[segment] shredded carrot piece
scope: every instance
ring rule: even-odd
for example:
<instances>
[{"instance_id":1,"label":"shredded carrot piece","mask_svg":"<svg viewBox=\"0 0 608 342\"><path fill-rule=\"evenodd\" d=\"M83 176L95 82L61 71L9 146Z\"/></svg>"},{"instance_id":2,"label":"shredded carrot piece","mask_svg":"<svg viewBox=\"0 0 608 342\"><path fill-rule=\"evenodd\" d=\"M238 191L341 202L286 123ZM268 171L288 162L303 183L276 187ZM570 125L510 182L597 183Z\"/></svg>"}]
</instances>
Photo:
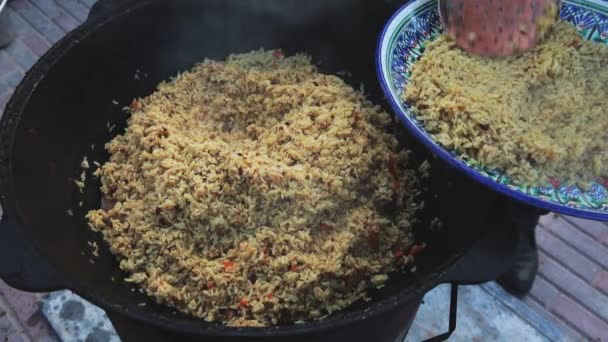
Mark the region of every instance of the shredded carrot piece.
<instances>
[{"instance_id":1,"label":"shredded carrot piece","mask_svg":"<svg viewBox=\"0 0 608 342\"><path fill-rule=\"evenodd\" d=\"M328 230L332 227L324 223L321 223L319 226L320 229L324 231Z\"/></svg>"},{"instance_id":2,"label":"shredded carrot piece","mask_svg":"<svg viewBox=\"0 0 608 342\"><path fill-rule=\"evenodd\" d=\"M423 245L415 245L410 249L409 254L410 256L414 256L419 253L425 249L425 246Z\"/></svg>"},{"instance_id":3,"label":"shredded carrot piece","mask_svg":"<svg viewBox=\"0 0 608 342\"><path fill-rule=\"evenodd\" d=\"M140 110L142 107L139 101L138 101L134 99L132 102L131 107L134 110Z\"/></svg>"},{"instance_id":4,"label":"shredded carrot piece","mask_svg":"<svg viewBox=\"0 0 608 342\"><path fill-rule=\"evenodd\" d=\"M371 247L375 250L377 250L379 247L379 240L377 232L372 230L369 230L368 233L368 241Z\"/></svg>"},{"instance_id":5,"label":"shredded carrot piece","mask_svg":"<svg viewBox=\"0 0 608 342\"><path fill-rule=\"evenodd\" d=\"M226 270L234 266L234 263L230 261L227 260L223 262L224 271L225 270Z\"/></svg>"},{"instance_id":6,"label":"shredded carrot piece","mask_svg":"<svg viewBox=\"0 0 608 342\"><path fill-rule=\"evenodd\" d=\"M393 155L392 154L389 158L388 163L388 169L392 176L396 178L398 177L397 168L397 164L395 159Z\"/></svg>"}]
</instances>

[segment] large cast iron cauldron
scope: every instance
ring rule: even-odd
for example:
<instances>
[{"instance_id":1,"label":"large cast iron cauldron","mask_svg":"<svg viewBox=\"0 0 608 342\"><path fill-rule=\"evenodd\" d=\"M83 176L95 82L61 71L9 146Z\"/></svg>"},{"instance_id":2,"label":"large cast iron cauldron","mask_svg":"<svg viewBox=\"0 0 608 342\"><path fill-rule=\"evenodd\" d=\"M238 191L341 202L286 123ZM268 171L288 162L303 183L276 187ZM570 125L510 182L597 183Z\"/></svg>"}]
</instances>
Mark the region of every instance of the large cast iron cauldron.
<instances>
[{"instance_id":1,"label":"large cast iron cauldron","mask_svg":"<svg viewBox=\"0 0 608 342\"><path fill-rule=\"evenodd\" d=\"M67 288L107 310L111 316L129 319L161 330L216 341L288 340L293 341L391 341L407 330L424 293L441 282L474 283L493 279L509 265L514 239L506 221L492 211L502 200L433 161L432 174L423 198L426 203L416 234L418 241L428 242L429 248L417 258L417 273L394 274L385 288L372 294L373 301L357 304L320 321L278 327L238 329L207 323L154 303L121 280L124 276L100 237L89 230L83 217L85 212L100 205L98 185L89 185L82 196L73 185L83 156L102 162L107 158L102 145L124 127L127 115L120 109L135 97L148 95L159 82L205 58L223 59L226 55L261 48L283 48L287 53L308 52L325 72L349 71L353 76L347 80L357 87L362 82L374 101L383 105L374 72L374 53L377 35L394 8L381 1L357 0L171 0L127 1L112 2L109 10L101 11L50 49L28 73L8 104L0 125L0 197L4 215L0 228L0 276L11 285L22 290L43 291ZM402 141L415 150L417 159L430 158L423 149L403 135ZM92 265L89 241L95 241L102 247L100 257ZM443 220L443 229L431 231L425 229L435 216ZM445 314L438 313L437 320L447 320L448 302ZM108 122L117 126L112 134L107 128Z\"/></svg>"}]
</instances>

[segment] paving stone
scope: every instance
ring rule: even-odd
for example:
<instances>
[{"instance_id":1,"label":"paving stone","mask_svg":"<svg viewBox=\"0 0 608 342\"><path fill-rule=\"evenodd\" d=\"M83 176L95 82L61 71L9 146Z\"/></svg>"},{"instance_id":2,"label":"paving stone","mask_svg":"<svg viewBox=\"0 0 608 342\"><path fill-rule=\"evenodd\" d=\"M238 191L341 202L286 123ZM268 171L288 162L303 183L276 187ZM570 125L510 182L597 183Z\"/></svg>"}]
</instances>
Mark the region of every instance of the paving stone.
<instances>
[{"instance_id":1,"label":"paving stone","mask_svg":"<svg viewBox=\"0 0 608 342\"><path fill-rule=\"evenodd\" d=\"M12 8L7 6L4 10L8 18L9 18L11 30L19 36L21 36L30 32L33 32L34 30L31 25Z\"/></svg>"},{"instance_id":2,"label":"paving stone","mask_svg":"<svg viewBox=\"0 0 608 342\"><path fill-rule=\"evenodd\" d=\"M65 10L54 0L28 0L33 4L42 12L49 18L55 18L61 14L65 14Z\"/></svg>"},{"instance_id":3,"label":"paving stone","mask_svg":"<svg viewBox=\"0 0 608 342\"><path fill-rule=\"evenodd\" d=\"M608 222L595 221L574 217L562 215L565 220L570 222L575 225L580 229L590 235L596 238L605 234L608 230Z\"/></svg>"},{"instance_id":4,"label":"paving stone","mask_svg":"<svg viewBox=\"0 0 608 342\"><path fill-rule=\"evenodd\" d=\"M608 325L586 309L567 296L562 294L558 296L550 310L565 320L591 340L604 342L608 340Z\"/></svg>"},{"instance_id":5,"label":"paving stone","mask_svg":"<svg viewBox=\"0 0 608 342\"><path fill-rule=\"evenodd\" d=\"M542 314L546 311L536 311L519 298L513 296L504 290L501 286L494 282L482 284L481 288L492 295L495 299L517 315L518 317L532 326L550 341L569 341L576 335L570 335L567 330L563 330L553 321L548 319L548 316ZM476 340L483 341L487 340L492 341L493 339L483 336ZM492 320L496 321L500 327L501 317L493 317ZM510 329L508 325L503 325L504 329ZM519 339L505 341L520 341ZM492 313L488 314L491 318Z\"/></svg>"},{"instance_id":6,"label":"paving stone","mask_svg":"<svg viewBox=\"0 0 608 342\"><path fill-rule=\"evenodd\" d=\"M69 32L75 28L80 24L79 21L74 18L70 15L64 12L55 17L54 20L65 32Z\"/></svg>"},{"instance_id":7,"label":"paving stone","mask_svg":"<svg viewBox=\"0 0 608 342\"><path fill-rule=\"evenodd\" d=\"M34 65L38 58L20 39L15 39L9 46L4 49L24 70L29 70L33 64Z\"/></svg>"},{"instance_id":8,"label":"paving stone","mask_svg":"<svg viewBox=\"0 0 608 342\"><path fill-rule=\"evenodd\" d=\"M600 242L606 246L608 246L608 232L605 233L601 236L599 240L600 240Z\"/></svg>"},{"instance_id":9,"label":"paving stone","mask_svg":"<svg viewBox=\"0 0 608 342\"><path fill-rule=\"evenodd\" d=\"M0 95L0 119L7 103L11 96L13 91L11 89L11 91L1 94Z\"/></svg>"},{"instance_id":10,"label":"paving stone","mask_svg":"<svg viewBox=\"0 0 608 342\"><path fill-rule=\"evenodd\" d=\"M24 334L15 334L17 335L12 335L7 337L5 340L5 342L29 342L29 339L24 336Z\"/></svg>"},{"instance_id":11,"label":"paving stone","mask_svg":"<svg viewBox=\"0 0 608 342\"><path fill-rule=\"evenodd\" d=\"M8 286L7 284L0 280L0 295L10 307L15 315L16 319L26 328L26 332L30 338L36 341L48 340L49 337L53 341L54 334L47 322L44 318L40 310L39 303L42 294L29 293L16 290Z\"/></svg>"},{"instance_id":12,"label":"paving stone","mask_svg":"<svg viewBox=\"0 0 608 342\"><path fill-rule=\"evenodd\" d=\"M534 311L541 315L554 324L563 332L563 336L559 339L555 339L556 341L565 342L577 342L585 340L582 334L577 330L550 311L548 307L544 306L538 302L533 299L532 297L528 296L521 300Z\"/></svg>"},{"instance_id":13,"label":"paving stone","mask_svg":"<svg viewBox=\"0 0 608 342\"><path fill-rule=\"evenodd\" d=\"M30 33L20 37L23 42L36 56L40 57L48 50L50 46L49 42L44 39L39 33L35 32Z\"/></svg>"},{"instance_id":14,"label":"paving stone","mask_svg":"<svg viewBox=\"0 0 608 342\"><path fill-rule=\"evenodd\" d=\"M594 287L595 287L607 295L608 295L608 272L606 271L601 271L596 277L593 281L592 283Z\"/></svg>"},{"instance_id":15,"label":"paving stone","mask_svg":"<svg viewBox=\"0 0 608 342\"><path fill-rule=\"evenodd\" d=\"M591 286L591 285L567 270L555 260L543 254L540 254L540 264L539 273L562 292L575 299L601 319L608 321L608 296Z\"/></svg>"},{"instance_id":16,"label":"paving stone","mask_svg":"<svg viewBox=\"0 0 608 342\"><path fill-rule=\"evenodd\" d=\"M454 334L450 337L450 341L519 341L524 342L549 341L549 339L529 323L523 320L508 307L494 298L492 294L487 292L480 286L463 286L459 288L457 327ZM450 289L449 285L440 285L425 295L423 303L420 307L411 329L405 341L410 342L421 341L445 332L448 324L447 318Z\"/></svg>"},{"instance_id":17,"label":"paving stone","mask_svg":"<svg viewBox=\"0 0 608 342\"><path fill-rule=\"evenodd\" d=\"M54 292L43 299L42 311L63 341L97 341L99 338L106 342L121 342L109 319L104 311L69 291L62 291Z\"/></svg>"},{"instance_id":18,"label":"paving stone","mask_svg":"<svg viewBox=\"0 0 608 342\"><path fill-rule=\"evenodd\" d=\"M90 8L97 0L80 0L81 3L86 6Z\"/></svg>"},{"instance_id":19,"label":"paving stone","mask_svg":"<svg viewBox=\"0 0 608 342\"><path fill-rule=\"evenodd\" d=\"M38 297L33 293L22 292L12 288L2 281L0 279L0 295L4 297L7 302L20 320L20 321L24 322L32 316L39 309L37 305Z\"/></svg>"},{"instance_id":20,"label":"paving stone","mask_svg":"<svg viewBox=\"0 0 608 342\"><path fill-rule=\"evenodd\" d=\"M83 21L87 18L90 8L84 5L76 0L55 0L59 5L78 20Z\"/></svg>"},{"instance_id":21,"label":"paving stone","mask_svg":"<svg viewBox=\"0 0 608 342\"><path fill-rule=\"evenodd\" d=\"M11 88L4 80L0 80L0 94L3 93L10 92L8 91L12 90L12 86Z\"/></svg>"},{"instance_id":22,"label":"paving stone","mask_svg":"<svg viewBox=\"0 0 608 342\"><path fill-rule=\"evenodd\" d=\"M529 295L543 305L548 306L552 303L560 292L556 287L549 283L543 278L541 276L537 276L535 280L532 288Z\"/></svg>"},{"instance_id":23,"label":"paving stone","mask_svg":"<svg viewBox=\"0 0 608 342\"><path fill-rule=\"evenodd\" d=\"M575 225L583 231L588 234L596 238L600 236L607 231L608 231L608 227L605 223L601 222L583 219L575 217L566 216L562 216L565 220Z\"/></svg>"},{"instance_id":24,"label":"paving stone","mask_svg":"<svg viewBox=\"0 0 608 342\"><path fill-rule=\"evenodd\" d=\"M78 25L80 21L70 14L69 14L54 0L29 0L47 16L53 21L57 24L66 32L70 31Z\"/></svg>"},{"instance_id":25,"label":"paving stone","mask_svg":"<svg viewBox=\"0 0 608 342\"><path fill-rule=\"evenodd\" d=\"M10 319L10 309L5 302L0 299L0 341L16 340L16 336L21 337L22 333L22 329Z\"/></svg>"},{"instance_id":26,"label":"paving stone","mask_svg":"<svg viewBox=\"0 0 608 342\"><path fill-rule=\"evenodd\" d=\"M22 70L18 65L15 60L4 51L0 51L0 79L6 75L17 70Z\"/></svg>"},{"instance_id":27,"label":"paving stone","mask_svg":"<svg viewBox=\"0 0 608 342\"><path fill-rule=\"evenodd\" d=\"M64 31L54 23L37 8L28 1L26 0L14 0L8 3L11 8L12 8L30 24L35 29L45 37L50 42L55 42L64 36Z\"/></svg>"},{"instance_id":28,"label":"paving stone","mask_svg":"<svg viewBox=\"0 0 608 342\"><path fill-rule=\"evenodd\" d=\"M2 77L0 77L0 80L6 83L11 89L11 90L15 88L17 86L24 76L24 72L20 69L16 69L14 70L9 72L9 73Z\"/></svg>"},{"instance_id":29,"label":"paving stone","mask_svg":"<svg viewBox=\"0 0 608 342\"><path fill-rule=\"evenodd\" d=\"M555 259L560 261L564 266L584 279L588 282L592 281L600 270L600 266L582 254L577 250L570 246L541 226L537 228L536 233L538 247L542 249L546 253Z\"/></svg>"},{"instance_id":30,"label":"paving stone","mask_svg":"<svg viewBox=\"0 0 608 342\"><path fill-rule=\"evenodd\" d=\"M598 239L591 236L583 232L564 219L559 217L546 227L542 222L541 224L547 229L576 249L605 268L608 267L608 247L599 242Z\"/></svg>"}]
</instances>

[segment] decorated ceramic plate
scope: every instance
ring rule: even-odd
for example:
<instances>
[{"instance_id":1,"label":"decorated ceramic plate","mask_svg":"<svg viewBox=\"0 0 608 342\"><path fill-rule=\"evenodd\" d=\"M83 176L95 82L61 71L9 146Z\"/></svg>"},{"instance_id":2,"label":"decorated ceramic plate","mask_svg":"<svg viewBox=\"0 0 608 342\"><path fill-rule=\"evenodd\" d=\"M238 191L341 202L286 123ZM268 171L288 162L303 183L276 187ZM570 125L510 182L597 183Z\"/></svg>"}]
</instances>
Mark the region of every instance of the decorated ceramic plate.
<instances>
[{"instance_id":1,"label":"decorated ceramic plate","mask_svg":"<svg viewBox=\"0 0 608 342\"><path fill-rule=\"evenodd\" d=\"M535 186L525 186L515 183L509 176L498 170L489 169L472 161L462 159L457 151L448 151L438 144L412 114L402 95L410 77L410 68L424 52L427 44L442 33L442 29L438 13L436 0L416 0L408 3L397 12L386 25L379 41L377 56L377 65L380 83L395 112L406 127L440 157L480 182L513 198L538 207L564 214L598 220L608 221L608 176L593 181L590 187L583 189L558 179L553 178L545 184L539 184ZM586 39L601 43L608 44L608 0L564 0L561 5L560 14L561 20L575 25L582 36Z\"/></svg>"}]
</instances>

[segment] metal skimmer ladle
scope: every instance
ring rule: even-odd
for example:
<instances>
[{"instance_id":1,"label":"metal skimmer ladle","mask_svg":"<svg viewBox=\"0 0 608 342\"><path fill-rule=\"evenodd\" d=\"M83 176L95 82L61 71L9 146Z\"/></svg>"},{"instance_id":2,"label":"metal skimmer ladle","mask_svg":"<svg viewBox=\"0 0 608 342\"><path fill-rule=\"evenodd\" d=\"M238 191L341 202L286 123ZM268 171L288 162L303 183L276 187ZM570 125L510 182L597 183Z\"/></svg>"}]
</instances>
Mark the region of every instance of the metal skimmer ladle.
<instances>
[{"instance_id":1,"label":"metal skimmer ladle","mask_svg":"<svg viewBox=\"0 0 608 342\"><path fill-rule=\"evenodd\" d=\"M440 17L446 31L455 41L460 48L471 53L484 56L508 56L532 49L559 18L559 0L439 0L439 9Z\"/></svg>"}]
</instances>

